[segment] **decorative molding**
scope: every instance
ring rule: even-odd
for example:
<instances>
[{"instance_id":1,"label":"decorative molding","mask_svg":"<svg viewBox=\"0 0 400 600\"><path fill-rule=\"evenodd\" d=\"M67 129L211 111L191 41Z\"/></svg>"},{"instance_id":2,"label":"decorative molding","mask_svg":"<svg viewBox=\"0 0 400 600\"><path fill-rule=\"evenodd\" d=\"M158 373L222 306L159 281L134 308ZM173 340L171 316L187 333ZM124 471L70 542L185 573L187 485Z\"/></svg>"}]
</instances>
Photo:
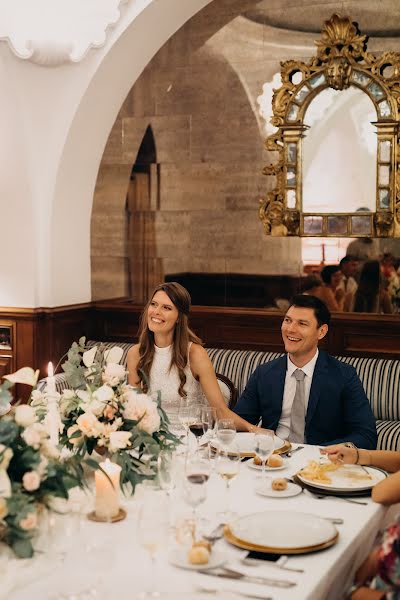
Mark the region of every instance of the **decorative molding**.
<instances>
[{"instance_id":1,"label":"decorative molding","mask_svg":"<svg viewBox=\"0 0 400 600\"><path fill-rule=\"evenodd\" d=\"M105 44L108 31L117 23L121 16L120 7L131 0L61 0L34 0L0 0L0 41L7 42L11 50L18 58L29 61L41 66L50 67L56 67L64 64L81 62L92 48L101 48Z\"/></svg>"}]
</instances>

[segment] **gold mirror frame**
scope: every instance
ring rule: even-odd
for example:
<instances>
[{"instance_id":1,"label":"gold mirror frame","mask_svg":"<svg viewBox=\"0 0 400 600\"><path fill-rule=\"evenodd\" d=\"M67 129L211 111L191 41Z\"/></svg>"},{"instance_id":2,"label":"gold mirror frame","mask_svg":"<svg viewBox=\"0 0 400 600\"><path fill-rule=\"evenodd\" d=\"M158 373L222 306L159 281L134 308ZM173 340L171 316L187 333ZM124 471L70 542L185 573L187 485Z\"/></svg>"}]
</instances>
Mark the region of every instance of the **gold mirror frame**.
<instances>
[{"instance_id":1,"label":"gold mirror frame","mask_svg":"<svg viewBox=\"0 0 400 600\"><path fill-rule=\"evenodd\" d=\"M274 91L272 103L273 116L270 122L279 130L267 138L265 144L267 150L278 153L278 161L266 166L262 173L276 178L275 188L260 200L259 215L266 235L279 236L346 237L400 237L400 197L399 162L400 150L398 137L400 93L400 53L386 52L377 57L367 51L367 36L360 33L357 23L352 22L350 18L335 14L324 24L321 39L316 41L317 55L307 63L291 60L281 63L282 86ZM302 208L302 139L307 128L302 120L311 101L322 91L329 87L338 90L347 89L351 84L367 94L373 103L378 117L374 124L377 130L377 167L376 212L336 213L303 213ZM384 185L380 178L381 166L390 174ZM296 73L301 73L301 83L292 82Z\"/></svg>"}]
</instances>

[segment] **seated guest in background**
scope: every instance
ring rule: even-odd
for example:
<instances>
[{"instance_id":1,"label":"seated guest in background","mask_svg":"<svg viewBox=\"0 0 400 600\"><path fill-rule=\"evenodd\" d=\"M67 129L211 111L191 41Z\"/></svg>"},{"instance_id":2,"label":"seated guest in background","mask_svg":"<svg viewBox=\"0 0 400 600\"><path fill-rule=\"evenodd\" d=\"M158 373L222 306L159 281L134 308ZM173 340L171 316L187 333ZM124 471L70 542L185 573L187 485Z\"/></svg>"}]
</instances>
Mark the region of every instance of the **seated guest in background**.
<instances>
[{"instance_id":1,"label":"seated guest in background","mask_svg":"<svg viewBox=\"0 0 400 600\"><path fill-rule=\"evenodd\" d=\"M331 265L324 267L321 272L321 277L315 274L309 275L305 280L302 286L303 294L311 295L317 297L325 303L329 310L339 312L343 310L344 298L344 290L337 288L342 278L340 267Z\"/></svg>"},{"instance_id":2,"label":"seated guest in background","mask_svg":"<svg viewBox=\"0 0 400 600\"><path fill-rule=\"evenodd\" d=\"M357 273L359 265L358 261L354 257L350 255L345 255L341 260L339 264L342 275L342 279L338 286L339 289L343 289L346 294L354 294L356 291L358 286L355 277Z\"/></svg>"},{"instance_id":3,"label":"seated guest in background","mask_svg":"<svg viewBox=\"0 0 400 600\"><path fill-rule=\"evenodd\" d=\"M400 522L395 522L386 529L382 544L373 550L358 570L355 577L355 583L345 597L353 600L396 599L400 598ZM348 464L356 464L379 467L393 474L377 484L372 491L372 497L374 501L388 506L400 502L400 452L390 451L378 451L361 449L354 447L348 447L341 444L326 447L321 452L326 455L333 462Z\"/></svg>"},{"instance_id":4,"label":"seated guest in background","mask_svg":"<svg viewBox=\"0 0 400 600\"><path fill-rule=\"evenodd\" d=\"M385 284L383 276L381 272L379 261L375 260L364 262L360 275L359 283L356 292L345 299L345 310L352 312L382 313L389 314L393 312L391 301L389 294L385 288Z\"/></svg>"},{"instance_id":5,"label":"seated guest in background","mask_svg":"<svg viewBox=\"0 0 400 600\"><path fill-rule=\"evenodd\" d=\"M155 289L142 314L139 335L139 343L130 349L127 356L128 384L141 386L145 392L161 391L161 406L172 420L177 419L181 398L202 403L206 399L211 406L216 408L218 418L226 418L233 419L238 430L253 431L257 429L231 411L226 405L219 387L213 367L206 351L201 344L201 340L190 330L188 321L191 299L187 290L177 282L169 282L160 285Z\"/></svg>"},{"instance_id":6,"label":"seated guest in background","mask_svg":"<svg viewBox=\"0 0 400 600\"><path fill-rule=\"evenodd\" d=\"M354 368L334 358L318 348L319 341L327 335L330 319L330 312L321 300L313 296L303 294L295 296L283 320L281 331L287 355L259 366L252 375L235 408L236 413L251 423L258 424L260 419L263 427L275 430L277 435L294 442L326 445L341 442L348 441L365 448L375 448L377 439L375 421L365 392Z\"/></svg>"}]
</instances>

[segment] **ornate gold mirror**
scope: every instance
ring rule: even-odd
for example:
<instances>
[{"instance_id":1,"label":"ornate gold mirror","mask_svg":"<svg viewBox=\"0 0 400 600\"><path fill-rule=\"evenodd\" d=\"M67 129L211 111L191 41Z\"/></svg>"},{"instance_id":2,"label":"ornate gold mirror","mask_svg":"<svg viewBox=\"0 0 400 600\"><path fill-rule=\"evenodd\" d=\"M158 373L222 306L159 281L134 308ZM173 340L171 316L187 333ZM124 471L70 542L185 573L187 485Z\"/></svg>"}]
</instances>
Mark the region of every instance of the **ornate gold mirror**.
<instances>
[{"instance_id":1,"label":"ornate gold mirror","mask_svg":"<svg viewBox=\"0 0 400 600\"><path fill-rule=\"evenodd\" d=\"M275 177L275 188L260 201L259 215L266 234L275 236L352 237L400 237L400 202L399 147L398 142L400 90L400 53L389 52L376 56L367 51L367 38L349 18L335 14L324 24L321 39L316 42L318 54L307 63L292 60L281 63L281 87L274 91L271 122L278 130L266 139L266 149L277 154L277 162L264 167L264 174Z\"/></svg>"}]
</instances>

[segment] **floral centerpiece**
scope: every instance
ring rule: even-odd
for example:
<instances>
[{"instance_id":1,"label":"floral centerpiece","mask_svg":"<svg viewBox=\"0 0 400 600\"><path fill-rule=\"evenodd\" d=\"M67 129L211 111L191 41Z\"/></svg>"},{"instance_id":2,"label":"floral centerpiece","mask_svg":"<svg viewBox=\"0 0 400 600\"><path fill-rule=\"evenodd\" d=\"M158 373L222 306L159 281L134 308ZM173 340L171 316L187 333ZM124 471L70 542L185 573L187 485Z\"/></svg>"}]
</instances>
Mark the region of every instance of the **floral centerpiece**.
<instances>
[{"instance_id":1,"label":"floral centerpiece","mask_svg":"<svg viewBox=\"0 0 400 600\"><path fill-rule=\"evenodd\" d=\"M34 551L32 540L38 528L40 514L45 506L49 507L54 496L68 499L69 489L82 484L82 468L75 458L60 462L58 448L51 444L48 430L44 424L39 422L35 410L29 405L19 405L0 419L0 539L10 546L19 558L32 558ZM14 374L6 376L7 380L0 385L0 406L6 407L12 398L8 388L15 383L27 383L35 387L39 372L25 367Z\"/></svg>"},{"instance_id":2,"label":"floral centerpiece","mask_svg":"<svg viewBox=\"0 0 400 600\"><path fill-rule=\"evenodd\" d=\"M173 448L179 440L169 432L167 416L161 407L159 392L155 397L148 395L126 383L127 373L124 366L119 364L124 351L117 346L107 350L97 345L87 349L84 337L72 345L67 355L67 361L62 365L69 388L62 391L59 401L60 414L64 427L60 440L61 444L67 446L76 456L83 457L87 454L92 455L94 451L102 455L107 454L115 462L121 466L121 485L130 483L133 491L136 484L155 476L158 455L161 449ZM43 406L40 398L35 398L36 407Z\"/></svg>"}]
</instances>

